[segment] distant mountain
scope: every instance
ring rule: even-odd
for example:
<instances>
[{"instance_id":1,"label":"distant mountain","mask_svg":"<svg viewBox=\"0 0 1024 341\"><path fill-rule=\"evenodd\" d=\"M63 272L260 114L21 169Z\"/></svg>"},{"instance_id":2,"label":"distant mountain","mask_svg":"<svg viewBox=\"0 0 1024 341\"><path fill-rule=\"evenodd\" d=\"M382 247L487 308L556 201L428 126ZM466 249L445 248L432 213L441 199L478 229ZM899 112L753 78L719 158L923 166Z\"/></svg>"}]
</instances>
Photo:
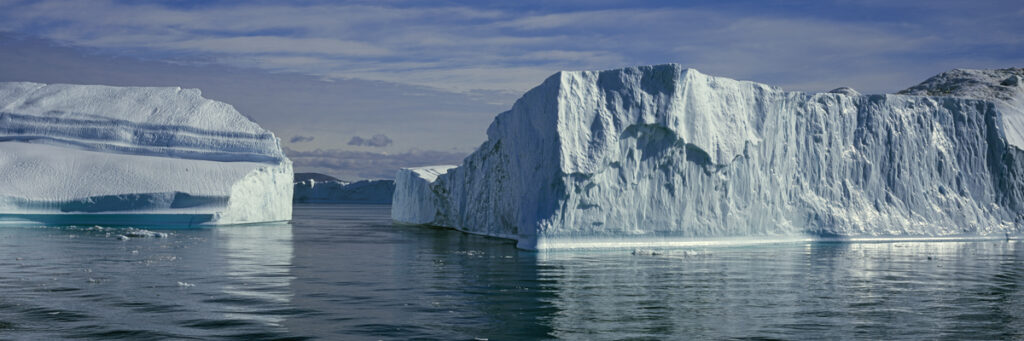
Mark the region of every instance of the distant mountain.
<instances>
[{"instance_id":1,"label":"distant mountain","mask_svg":"<svg viewBox=\"0 0 1024 341\"><path fill-rule=\"evenodd\" d=\"M393 180L364 180L351 183L326 175L317 173L297 173L295 177L293 203L352 203L375 204L391 204L395 187Z\"/></svg>"}]
</instances>

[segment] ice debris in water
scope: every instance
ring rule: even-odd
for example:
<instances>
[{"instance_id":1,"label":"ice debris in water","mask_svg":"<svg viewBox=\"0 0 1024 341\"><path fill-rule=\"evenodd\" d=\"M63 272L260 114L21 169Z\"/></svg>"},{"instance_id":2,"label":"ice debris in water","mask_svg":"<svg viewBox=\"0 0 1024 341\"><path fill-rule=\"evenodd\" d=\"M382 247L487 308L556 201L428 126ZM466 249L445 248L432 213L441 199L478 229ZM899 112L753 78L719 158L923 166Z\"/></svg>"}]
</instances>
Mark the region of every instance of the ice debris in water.
<instances>
[{"instance_id":1,"label":"ice debris in water","mask_svg":"<svg viewBox=\"0 0 1024 341\"><path fill-rule=\"evenodd\" d=\"M631 254L635 256L659 256L680 257L684 258L693 257L706 257L711 255L711 253L705 250L665 250L643 249L639 248L632 250Z\"/></svg>"},{"instance_id":2,"label":"ice debris in water","mask_svg":"<svg viewBox=\"0 0 1024 341\"><path fill-rule=\"evenodd\" d=\"M639 256L652 256L661 255L662 253L658 251L645 249L635 249L632 251L632 255Z\"/></svg>"},{"instance_id":3,"label":"ice debris in water","mask_svg":"<svg viewBox=\"0 0 1024 341\"><path fill-rule=\"evenodd\" d=\"M130 228L125 232L125 236L136 238L143 238L147 237L162 238L168 237L168 233L156 232L143 229Z\"/></svg>"},{"instance_id":4,"label":"ice debris in water","mask_svg":"<svg viewBox=\"0 0 1024 341\"><path fill-rule=\"evenodd\" d=\"M166 238L170 236L170 234L165 232L158 232L142 229L129 227L124 229L104 228L103 227L95 226L95 227L102 231L106 229L106 231L122 232L115 237L119 240L128 240L132 238ZM111 236L111 232L107 232L107 236Z\"/></svg>"}]
</instances>

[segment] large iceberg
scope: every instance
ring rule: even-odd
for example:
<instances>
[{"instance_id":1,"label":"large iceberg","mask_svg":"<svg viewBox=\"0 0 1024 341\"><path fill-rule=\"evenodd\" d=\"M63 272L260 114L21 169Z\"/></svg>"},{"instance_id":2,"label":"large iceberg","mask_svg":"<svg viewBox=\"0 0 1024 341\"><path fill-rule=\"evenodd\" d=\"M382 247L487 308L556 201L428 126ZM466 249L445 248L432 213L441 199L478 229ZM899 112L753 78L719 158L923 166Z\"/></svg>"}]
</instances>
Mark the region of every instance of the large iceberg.
<instances>
[{"instance_id":1,"label":"large iceberg","mask_svg":"<svg viewBox=\"0 0 1024 341\"><path fill-rule=\"evenodd\" d=\"M203 98L199 90L164 87L122 87L11 82L0 84L0 221L76 224L118 224L184 226L282 221L291 220L292 165L282 152L278 139L227 104Z\"/></svg>"},{"instance_id":2,"label":"large iceberg","mask_svg":"<svg viewBox=\"0 0 1024 341\"><path fill-rule=\"evenodd\" d=\"M499 114L487 131L488 140L456 168L401 170L397 175L392 218L399 222L445 226L468 232L515 239L521 249L639 245L663 245L710 240L816 238L872 238L1001 237L1022 233L1024 182L1021 162L1024 158L1017 119L1021 117L1021 69L996 70L972 79L986 85L966 96L863 95L846 88L827 93L788 92L769 85L710 76L674 64L592 72L559 72L520 98L509 111ZM923 88L907 92L933 95Z\"/></svg>"}]
</instances>

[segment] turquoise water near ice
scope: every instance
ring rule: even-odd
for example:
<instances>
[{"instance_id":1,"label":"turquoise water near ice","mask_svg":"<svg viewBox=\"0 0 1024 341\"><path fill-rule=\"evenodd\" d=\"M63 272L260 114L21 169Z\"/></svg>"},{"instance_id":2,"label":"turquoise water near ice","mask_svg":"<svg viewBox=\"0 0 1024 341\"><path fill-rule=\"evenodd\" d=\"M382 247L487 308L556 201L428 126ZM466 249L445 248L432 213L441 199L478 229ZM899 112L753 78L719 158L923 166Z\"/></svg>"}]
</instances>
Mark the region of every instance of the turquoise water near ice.
<instances>
[{"instance_id":1,"label":"turquoise water near ice","mask_svg":"<svg viewBox=\"0 0 1024 341\"><path fill-rule=\"evenodd\" d=\"M514 249L514 242L435 228L391 225L388 205L297 205L292 224L255 225L169 231L163 239L118 228L74 227L0 227L0 339L336 339L341 340L414 339L465 340L556 339L584 340L619 339L824 339L1022 339L1024 330L1024 243L1015 241L840 243L807 242L749 246L645 251L530 252Z\"/></svg>"}]
</instances>

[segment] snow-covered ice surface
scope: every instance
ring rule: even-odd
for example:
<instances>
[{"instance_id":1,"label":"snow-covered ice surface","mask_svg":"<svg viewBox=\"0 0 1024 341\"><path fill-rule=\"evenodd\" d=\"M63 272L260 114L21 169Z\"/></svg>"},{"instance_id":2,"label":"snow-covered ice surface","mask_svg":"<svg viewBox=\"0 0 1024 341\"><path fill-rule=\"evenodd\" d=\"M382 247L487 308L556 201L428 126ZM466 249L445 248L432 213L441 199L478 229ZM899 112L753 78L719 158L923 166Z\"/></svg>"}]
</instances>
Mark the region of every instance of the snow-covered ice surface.
<instances>
[{"instance_id":1,"label":"snow-covered ice surface","mask_svg":"<svg viewBox=\"0 0 1024 341\"><path fill-rule=\"evenodd\" d=\"M958 69L943 73L931 78L916 86L903 90L899 94L930 96L952 96L988 100L997 106L1000 112L1006 138L1009 143L1018 148L1024 148L1024 83L1024 68L1008 68L1006 69L984 70Z\"/></svg>"},{"instance_id":2,"label":"snow-covered ice surface","mask_svg":"<svg viewBox=\"0 0 1024 341\"><path fill-rule=\"evenodd\" d=\"M844 87L828 93L787 92L769 85L710 76L674 64L592 72L560 72L525 94L510 110L499 115L488 129L488 140L458 168L401 170L397 175L392 218L399 222L445 226L473 233L516 239L522 249L605 247L695 246L710 240L742 241L885 238L911 240L942 238L1000 238L1021 233L1024 174L1020 163L1024 156L1006 118L1021 112L1020 84L1001 76L973 78L989 90L994 82L1014 96L1004 97L995 91L969 97L890 95L863 95Z\"/></svg>"},{"instance_id":3,"label":"snow-covered ice surface","mask_svg":"<svg viewBox=\"0 0 1024 341\"><path fill-rule=\"evenodd\" d=\"M0 84L0 221L75 224L155 225L178 226L284 221L291 219L292 166L281 150L278 139L227 104L203 98L197 89L145 87L122 87L15 82Z\"/></svg>"}]
</instances>

